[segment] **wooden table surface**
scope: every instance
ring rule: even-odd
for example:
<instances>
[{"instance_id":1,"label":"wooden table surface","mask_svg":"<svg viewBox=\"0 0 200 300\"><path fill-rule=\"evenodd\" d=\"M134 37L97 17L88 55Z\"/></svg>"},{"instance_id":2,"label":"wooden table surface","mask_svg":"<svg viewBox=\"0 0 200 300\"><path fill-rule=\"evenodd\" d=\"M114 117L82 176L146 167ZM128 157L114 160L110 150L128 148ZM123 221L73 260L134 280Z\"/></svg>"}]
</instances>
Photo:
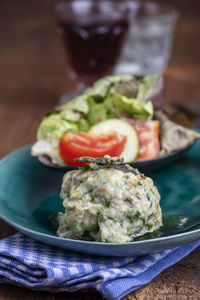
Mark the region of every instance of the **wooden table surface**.
<instances>
[{"instance_id":1,"label":"wooden table surface","mask_svg":"<svg viewBox=\"0 0 200 300\"><path fill-rule=\"evenodd\" d=\"M0 157L2 157L15 149L34 141L37 127L42 117L56 105L61 94L70 90L73 86L67 75L67 69L61 44L56 34L54 16L52 12L53 0L33 1L20 0L16 1L8 0L1 0L0 5L0 142ZM176 0L176 5L182 9L182 14L177 27L173 52L170 63L165 75L167 93L166 94L166 106L173 115L177 103L183 105L187 108L194 108L196 114L200 114L200 6L198 1L190 1L190 7L187 6L187 1ZM124 299L200 299L199 291L200 281L200 248L195 251L178 263L164 271L149 284L125 297ZM86 294L76 293L72 294L37 292L9 285L0 285L0 300L33 299L103 299L99 294ZM0 239L12 234L16 231L4 222L0 220ZM184 119L180 115L180 120Z\"/></svg>"}]
</instances>

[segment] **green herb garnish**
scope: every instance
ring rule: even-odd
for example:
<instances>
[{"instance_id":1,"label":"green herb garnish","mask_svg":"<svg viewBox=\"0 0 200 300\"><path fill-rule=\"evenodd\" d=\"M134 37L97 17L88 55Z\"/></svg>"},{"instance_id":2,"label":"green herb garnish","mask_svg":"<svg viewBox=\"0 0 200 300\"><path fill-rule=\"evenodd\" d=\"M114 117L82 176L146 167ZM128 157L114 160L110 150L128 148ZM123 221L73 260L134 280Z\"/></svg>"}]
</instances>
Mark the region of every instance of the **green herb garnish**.
<instances>
[{"instance_id":1,"label":"green herb garnish","mask_svg":"<svg viewBox=\"0 0 200 300\"><path fill-rule=\"evenodd\" d=\"M103 156L105 157L95 158L85 156L81 157L80 157L74 160L81 162L85 162L86 164L82 167L81 168L86 170L90 169L91 170L100 170L100 169L113 167L114 168L125 173L132 173L135 175L142 175L138 170L131 167L130 165L126 164L123 163L123 158L115 157L111 157L108 155Z\"/></svg>"}]
</instances>

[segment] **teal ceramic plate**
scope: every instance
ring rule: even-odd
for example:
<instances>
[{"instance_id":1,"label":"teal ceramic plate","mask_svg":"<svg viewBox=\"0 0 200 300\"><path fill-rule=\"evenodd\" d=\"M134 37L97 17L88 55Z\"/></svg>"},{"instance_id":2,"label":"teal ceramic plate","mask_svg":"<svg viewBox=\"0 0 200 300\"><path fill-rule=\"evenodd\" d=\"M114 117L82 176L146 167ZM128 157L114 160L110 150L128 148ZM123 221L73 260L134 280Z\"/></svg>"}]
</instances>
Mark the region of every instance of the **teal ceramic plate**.
<instances>
[{"instance_id":1,"label":"teal ceramic plate","mask_svg":"<svg viewBox=\"0 0 200 300\"><path fill-rule=\"evenodd\" d=\"M64 239L56 236L55 231L48 219L50 215L62 210L62 205L59 194L63 173L59 171L49 169L39 163L36 158L30 157L30 145L11 154L2 160L0 164L0 217L22 232L29 236L48 244L73 251L97 255L112 256L126 256L149 253L157 250L169 248L185 244L200 239L200 225L189 231L168 236L121 244L107 243L102 243ZM196 216L200 215L200 140L192 148L189 152L172 164L159 171L154 172L150 174L154 181L161 195L161 206L164 215L185 215Z\"/></svg>"}]
</instances>

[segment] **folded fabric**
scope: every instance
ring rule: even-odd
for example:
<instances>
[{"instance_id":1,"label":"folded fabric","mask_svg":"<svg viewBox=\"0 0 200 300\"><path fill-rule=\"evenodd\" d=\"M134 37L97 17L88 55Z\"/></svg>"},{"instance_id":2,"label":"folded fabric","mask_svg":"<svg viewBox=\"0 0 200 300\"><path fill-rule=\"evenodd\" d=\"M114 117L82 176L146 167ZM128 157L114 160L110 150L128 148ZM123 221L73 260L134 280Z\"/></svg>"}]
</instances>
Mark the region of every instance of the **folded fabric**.
<instances>
[{"instance_id":1,"label":"folded fabric","mask_svg":"<svg viewBox=\"0 0 200 300\"><path fill-rule=\"evenodd\" d=\"M64 292L63 291L69 292L91 288L95 289L101 293L106 299L120 299L132 291L141 287L149 282L162 271L180 260L200 245L200 241L195 242L179 247L162 251L139 257L111 258L77 254L43 244L20 233L18 233L10 237L0 241L0 283L9 283L40 291Z\"/></svg>"}]
</instances>

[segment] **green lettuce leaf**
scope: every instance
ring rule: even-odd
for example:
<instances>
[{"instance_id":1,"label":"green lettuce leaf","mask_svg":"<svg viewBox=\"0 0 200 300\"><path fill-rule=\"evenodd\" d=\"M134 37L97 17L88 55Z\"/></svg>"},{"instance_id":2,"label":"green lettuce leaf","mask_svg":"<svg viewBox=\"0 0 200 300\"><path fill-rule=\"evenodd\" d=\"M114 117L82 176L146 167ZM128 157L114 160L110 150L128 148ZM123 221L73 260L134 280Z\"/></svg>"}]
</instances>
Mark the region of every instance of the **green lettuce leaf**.
<instances>
[{"instance_id":1,"label":"green lettuce leaf","mask_svg":"<svg viewBox=\"0 0 200 300\"><path fill-rule=\"evenodd\" d=\"M157 85L158 80L160 77L157 73L156 75L152 75L146 76L139 80L138 85L138 91L137 98L138 100L144 102L142 101L147 101L150 97L152 92L153 92Z\"/></svg>"},{"instance_id":2,"label":"green lettuce leaf","mask_svg":"<svg viewBox=\"0 0 200 300\"><path fill-rule=\"evenodd\" d=\"M151 120L153 115L153 106L151 102L150 101L146 102L141 102L138 100L134 98L129 98L125 96L115 93L113 93L112 96L113 102L118 112L125 112L133 118L135 119L146 120Z\"/></svg>"},{"instance_id":3,"label":"green lettuce leaf","mask_svg":"<svg viewBox=\"0 0 200 300\"><path fill-rule=\"evenodd\" d=\"M152 103L146 100L155 84L158 77L158 75L148 76L141 79L136 78L131 75L113 76L115 75L105 77L95 82L92 87L85 90L83 94L76 97L65 104L59 107L49 116L44 118L38 129L37 138L49 140L54 138L59 139L63 134L63 133L69 130L73 130L88 131L92 125L96 124L99 120L103 121L112 118L119 118L121 112L124 112L136 119L148 120L152 118L153 114L153 108Z\"/></svg>"},{"instance_id":4,"label":"green lettuce leaf","mask_svg":"<svg viewBox=\"0 0 200 300\"><path fill-rule=\"evenodd\" d=\"M100 120L104 121L112 117L119 117L120 112L125 112L136 119L148 120L152 118L153 112L153 105L148 101L146 101L146 97L148 97L158 78L158 75L147 76L142 79L138 79L130 75L113 76L115 75L105 77L95 82L92 87L85 90L83 94L75 98L59 108L60 115L66 120L72 122L78 122L83 118L87 119L88 123L92 126Z\"/></svg>"},{"instance_id":5,"label":"green lettuce leaf","mask_svg":"<svg viewBox=\"0 0 200 300\"><path fill-rule=\"evenodd\" d=\"M61 110L59 114L61 118L67 121L76 122L78 122L82 117L82 113L76 111L65 109L63 110Z\"/></svg>"},{"instance_id":6,"label":"green lettuce leaf","mask_svg":"<svg viewBox=\"0 0 200 300\"><path fill-rule=\"evenodd\" d=\"M87 114L89 110L88 99L89 96L87 94L83 93L82 95L76 97L70 101L63 105L57 108L59 109L56 110L61 111L66 111L64 110L78 112L85 114Z\"/></svg>"},{"instance_id":7,"label":"green lettuce leaf","mask_svg":"<svg viewBox=\"0 0 200 300\"><path fill-rule=\"evenodd\" d=\"M78 128L78 130L81 131L85 132L89 131L90 127L90 126L87 120L83 118L82 118L77 122Z\"/></svg>"},{"instance_id":8,"label":"green lettuce leaf","mask_svg":"<svg viewBox=\"0 0 200 300\"><path fill-rule=\"evenodd\" d=\"M127 81L122 81L115 85L112 91L118 94L120 94L129 98L137 98L137 96L139 88L139 84L138 80L135 79L137 78L132 78L131 80Z\"/></svg>"},{"instance_id":9,"label":"green lettuce leaf","mask_svg":"<svg viewBox=\"0 0 200 300\"><path fill-rule=\"evenodd\" d=\"M90 89L88 93L94 97L97 98L104 99L109 91L109 90L113 84L115 84L121 81L125 82L130 80L134 78L133 77L132 75L126 75L116 76L112 75L114 76L108 76L98 80L98 81L95 82L92 88L92 92L91 89Z\"/></svg>"},{"instance_id":10,"label":"green lettuce leaf","mask_svg":"<svg viewBox=\"0 0 200 300\"><path fill-rule=\"evenodd\" d=\"M43 139L44 140L51 141L55 139L60 139L64 133L70 130L78 130L78 127L76 123L70 122L64 119L63 120L59 114L53 114L44 118L39 127L37 133L37 139L39 140Z\"/></svg>"},{"instance_id":11,"label":"green lettuce leaf","mask_svg":"<svg viewBox=\"0 0 200 300\"><path fill-rule=\"evenodd\" d=\"M121 112L126 112L132 117L136 119L148 120L152 119L153 113L153 107L151 101L143 101L138 99L138 93L140 89L140 80L130 75L126 75L122 76L108 76L97 81L88 91L88 95L90 95L90 100L88 103L90 108L87 117L87 119L90 125L94 125L100 120L104 121L109 118L118 118ZM151 89L153 84L157 81L158 76L148 76L147 84L142 82L146 89Z\"/></svg>"},{"instance_id":12,"label":"green lettuce leaf","mask_svg":"<svg viewBox=\"0 0 200 300\"><path fill-rule=\"evenodd\" d=\"M87 119L89 123L91 126L101 121L107 120L108 116L107 115L107 108L105 104L103 103L97 103L92 99L94 98L90 98L89 101L90 110L87 116Z\"/></svg>"}]
</instances>

